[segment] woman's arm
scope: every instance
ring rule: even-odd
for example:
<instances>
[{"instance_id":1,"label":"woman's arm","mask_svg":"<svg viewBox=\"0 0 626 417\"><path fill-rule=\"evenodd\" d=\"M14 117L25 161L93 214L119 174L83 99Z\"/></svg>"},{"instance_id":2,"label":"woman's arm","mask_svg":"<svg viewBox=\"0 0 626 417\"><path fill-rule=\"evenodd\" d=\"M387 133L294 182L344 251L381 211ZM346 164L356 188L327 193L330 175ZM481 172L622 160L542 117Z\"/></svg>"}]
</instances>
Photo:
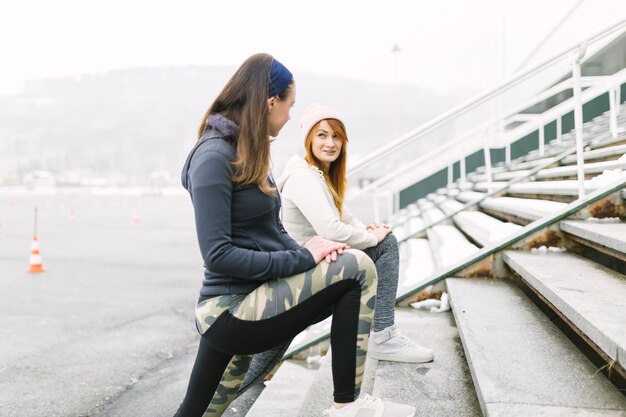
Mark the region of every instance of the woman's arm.
<instances>
[{"instance_id":1,"label":"woman's arm","mask_svg":"<svg viewBox=\"0 0 626 417\"><path fill-rule=\"evenodd\" d=\"M263 280L294 275L315 267L315 260L308 250L300 246L296 249L283 251L262 252L239 247L232 243L231 230L232 167L227 156L219 151L210 150L197 155L192 162L189 171L197 232L200 248L206 267L212 272L245 279Z\"/></svg>"},{"instance_id":2,"label":"woman's arm","mask_svg":"<svg viewBox=\"0 0 626 417\"><path fill-rule=\"evenodd\" d=\"M366 225L365 225L350 211L348 207L344 204L342 209L343 213L343 221L348 224L356 228L361 229L366 229Z\"/></svg>"},{"instance_id":3,"label":"woman's arm","mask_svg":"<svg viewBox=\"0 0 626 417\"><path fill-rule=\"evenodd\" d=\"M336 208L328 196L330 192L322 179L318 178L315 172L307 170L301 170L295 172L288 178L283 186L283 197L287 198L293 202L312 226L317 234L327 239L347 243L351 248L362 249L377 245L377 238L363 228L358 228L344 222L340 219Z\"/></svg>"}]
</instances>

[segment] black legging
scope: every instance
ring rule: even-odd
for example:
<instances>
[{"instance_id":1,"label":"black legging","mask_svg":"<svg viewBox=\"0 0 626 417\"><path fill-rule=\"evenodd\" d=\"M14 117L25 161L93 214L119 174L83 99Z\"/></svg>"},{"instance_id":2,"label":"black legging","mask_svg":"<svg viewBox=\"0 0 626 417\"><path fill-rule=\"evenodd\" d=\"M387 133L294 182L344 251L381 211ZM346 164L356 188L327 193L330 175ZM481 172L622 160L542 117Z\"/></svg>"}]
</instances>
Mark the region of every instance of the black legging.
<instances>
[{"instance_id":1,"label":"black legging","mask_svg":"<svg viewBox=\"0 0 626 417\"><path fill-rule=\"evenodd\" d=\"M202 333L198 352L184 400L175 417L210 416L221 416L237 393L246 374L253 354L265 351L290 340L313 323L332 313L331 344L333 351L333 363L334 401L339 402L351 402L358 396L363 373L370 327L373 314L376 290L376 270L371 260L359 250L347 250L337 261L330 264L323 262L310 271L291 277L269 281L246 296L220 296L203 301L196 309L199 329Z\"/></svg>"}]
</instances>

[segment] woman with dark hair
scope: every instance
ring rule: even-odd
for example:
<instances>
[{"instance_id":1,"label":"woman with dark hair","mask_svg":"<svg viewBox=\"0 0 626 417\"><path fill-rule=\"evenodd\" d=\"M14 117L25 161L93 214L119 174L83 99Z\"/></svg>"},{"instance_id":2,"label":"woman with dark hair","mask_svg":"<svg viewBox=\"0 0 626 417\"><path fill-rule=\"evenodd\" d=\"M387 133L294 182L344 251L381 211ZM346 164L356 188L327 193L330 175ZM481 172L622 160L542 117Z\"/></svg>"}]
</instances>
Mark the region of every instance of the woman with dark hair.
<instances>
[{"instance_id":1,"label":"woman with dark hair","mask_svg":"<svg viewBox=\"0 0 626 417\"><path fill-rule=\"evenodd\" d=\"M372 342L367 353L373 359L416 363L433 361L434 355L432 350L421 346L401 334L395 326L395 303L399 273L398 242L388 226L377 224L363 225L344 203L347 187L346 169L348 138L342 115L332 108L314 103L303 114L300 127L305 150L304 158L296 155L290 159L278 182L278 187L283 199L283 220L286 230L297 242L301 243L317 235L334 241L343 242L353 248L361 249L375 262L378 278Z\"/></svg>"},{"instance_id":2,"label":"woman with dark hair","mask_svg":"<svg viewBox=\"0 0 626 417\"><path fill-rule=\"evenodd\" d=\"M376 271L373 263L363 252L317 236L300 246L286 233L279 218L280 198L270 173L270 137L276 137L289 118L289 112L295 101L295 85L291 72L269 54L256 54L246 60L227 83L204 116L199 131L199 140L188 156L182 172L182 183L189 192L193 203L198 240L205 267L204 278L195 311L197 328L202 336L186 395L175 416L221 416L238 392L249 367L252 355L286 343L311 324L332 311L331 345L333 350L334 405L328 412L332 415L359 417L374 413L387 417L413 417L413 407L383 402L367 395L359 397L376 291Z\"/></svg>"}]
</instances>

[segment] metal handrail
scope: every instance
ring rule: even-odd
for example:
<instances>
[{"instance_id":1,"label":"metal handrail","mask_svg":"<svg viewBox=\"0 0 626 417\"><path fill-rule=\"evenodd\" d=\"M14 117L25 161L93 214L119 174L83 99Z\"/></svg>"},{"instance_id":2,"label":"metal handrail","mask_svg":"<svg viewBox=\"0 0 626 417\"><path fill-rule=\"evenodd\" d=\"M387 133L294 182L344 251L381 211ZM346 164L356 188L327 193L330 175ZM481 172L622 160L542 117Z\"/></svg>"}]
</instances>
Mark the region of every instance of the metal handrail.
<instances>
[{"instance_id":1,"label":"metal handrail","mask_svg":"<svg viewBox=\"0 0 626 417\"><path fill-rule=\"evenodd\" d=\"M353 175L389 153L413 141L422 137L427 133L443 125L447 122L463 114L503 92L508 90L554 63L566 57L574 51L578 49L580 44L567 49L551 58L519 74L514 75L500 84L460 104L448 111L413 130L403 135L399 138L371 153L348 168L348 176ZM618 30L626 28L626 19L599 32L583 41L582 43L590 44L599 40Z\"/></svg>"},{"instance_id":2,"label":"metal handrail","mask_svg":"<svg viewBox=\"0 0 626 417\"><path fill-rule=\"evenodd\" d=\"M347 201L352 201L360 196L389 182L421 163L425 156L422 156L409 164L399 167L393 171L361 188L349 196ZM484 130L489 126L497 122L501 117L499 116L485 122L468 132L466 132L430 151L432 153L442 150L446 147L454 146L458 141ZM562 108L556 113L562 115L571 111L574 107L573 99L568 99L542 114L532 115L536 119L538 123L546 119L553 120L555 115L552 110L560 106ZM588 102L609 91L613 88L614 81L603 85L599 85L591 88L583 93L585 97L584 102ZM520 138L529 133L529 130L536 129L535 125L524 127L519 127L513 132L507 134L514 138ZM558 84L550 89L554 93L559 92L572 87L570 79ZM516 109L522 109L541 101L544 98L543 93L530 100L528 100L521 105L516 107ZM626 68L610 76L603 76L602 79L614 79L616 76L619 83L626 79ZM478 144L472 148L475 151L483 146ZM516 139L507 138L506 142L509 143ZM504 113L509 117L513 112L509 112ZM597 79L600 77L583 77ZM595 83L586 83L586 85L592 85ZM436 167L432 171L437 172ZM440 164L442 168L444 164Z\"/></svg>"},{"instance_id":3,"label":"metal handrail","mask_svg":"<svg viewBox=\"0 0 626 417\"><path fill-rule=\"evenodd\" d=\"M466 203L460 208L435 221L430 223L419 230L398 240L399 243L404 242L421 234L432 227L450 220L458 213L479 204L489 198L506 191L512 186L516 184L524 181L533 176L538 172L552 165L561 161L572 154L576 153L577 148L574 146L553 157L531 169L525 174L510 180L504 184L489 192L480 198ZM605 138L598 139L597 137L583 141L583 146L593 145L602 143Z\"/></svg>"},{"instance_id":4,"label":"metal handrail","mask_svg":"<svg viewBox=\"0 0 626 417\"><path fill-rule=\"evenodd\" d=\"M486 193L481 198L466 203L462 207L435 221L430 223L419 230L398 240L399 243L403 242L423 233L431 227L452 219L458 213L479 204L489 198L506 191L513 185L526 180L534 175L538 172L576 152L576 147L574 146L543 163L533 168L525 174L508 181L505 185ZM593 142L593 140L589 140L585 142L585 146Z\"/></svg>"},{"instance_id":5,"label":"metal handrail","mask_svg":"<svg viewBox=\"0 0 626 417\"><path fill-rule=\"evenodd\" d=\"M561 220L575 213L585 207L609 195L626 187L626 179L622 178L601 189L594 192L581 199L576 200L570 203L564 208L553 214L537 220L527 225L517 232L488 247L484 247L476 253L465 259L460 261L449 267L435 273L432 277L415 287L399 296L396 297L396 301L400 301L432 285L501 250L527 237L536 232Z\"/></svg>"}]
</instances>

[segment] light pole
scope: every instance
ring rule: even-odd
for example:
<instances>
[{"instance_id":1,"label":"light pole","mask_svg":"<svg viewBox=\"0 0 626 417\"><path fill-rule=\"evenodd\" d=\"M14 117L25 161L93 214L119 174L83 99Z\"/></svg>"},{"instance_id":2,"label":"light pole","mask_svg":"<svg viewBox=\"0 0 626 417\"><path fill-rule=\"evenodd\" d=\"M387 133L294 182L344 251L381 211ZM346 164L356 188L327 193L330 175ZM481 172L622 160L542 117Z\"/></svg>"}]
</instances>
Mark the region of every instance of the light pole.
<instances>
[{"instance_id":1,"label":"light pole","mask_svg":"<svg viewBox=\"0 0 626 417\"><path fill-rule=\"evenodd\" d=\"M392 98L393 106L393 123L392 130L393 140L399 136L399 126L398 128L399 120L399 54L401 50L398 44L396 42L390 52L393 54L393 100Z\"/></svg>"},{"instance_id":2,"label":"light pole","mask_svg":"<svg viewBox=\"0 0 626 417\"><path fill-rule=\"evenodd\" d=\"M392 140L395 140L399 135L399 56L401 50L398 44L395 42L391 50L393 57L393 75L392 98ZM397 212L400 206L399 193L394 193L391 212ZM399 165L399 157L396 152L391 159L391 168Z\"/></svg>"}]
</instances>

